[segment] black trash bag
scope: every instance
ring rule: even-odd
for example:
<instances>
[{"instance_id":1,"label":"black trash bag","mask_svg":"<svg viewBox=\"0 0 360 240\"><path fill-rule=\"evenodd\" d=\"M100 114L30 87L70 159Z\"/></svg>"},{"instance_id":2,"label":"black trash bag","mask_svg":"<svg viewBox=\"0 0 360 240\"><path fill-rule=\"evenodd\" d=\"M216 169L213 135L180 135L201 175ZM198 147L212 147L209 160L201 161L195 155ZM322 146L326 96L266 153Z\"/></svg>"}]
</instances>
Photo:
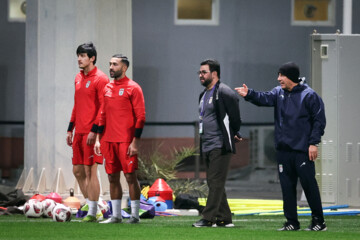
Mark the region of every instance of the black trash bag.
<instances>
[{"instance_id":1,"label":"black trash bag","mask_svg":"<svg viewBox=\"0 0 360 240\"><path fill-rule=\"evenodd\" d=\"M0 207L19 206L21 206L25 204L26 202L30 197L24 195L24 194L21 189L16 189L6 194L0 193Z\"/></svg>"},{"instance_id":2,"label":"black trash bag","mask_svg":"<svg viewBox=\"0 0 360 240\"><path fill-rule=\"evenodd\" d=\"M204 208L204 206L199 205L198 199L199 198L188 194L179 194L176 198L174 204L174 208L177 209L196 209L201 213Z\"/></svg>"}]
</instances>

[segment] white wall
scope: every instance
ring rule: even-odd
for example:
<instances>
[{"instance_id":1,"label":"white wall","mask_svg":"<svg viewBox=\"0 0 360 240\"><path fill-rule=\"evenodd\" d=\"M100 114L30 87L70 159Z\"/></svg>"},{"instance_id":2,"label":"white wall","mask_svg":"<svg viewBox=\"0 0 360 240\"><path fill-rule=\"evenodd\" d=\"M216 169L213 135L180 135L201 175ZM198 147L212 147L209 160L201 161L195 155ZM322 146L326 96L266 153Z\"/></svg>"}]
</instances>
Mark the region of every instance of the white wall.
<instances>
[{"instance_id":1,"label":"white wall","mask_svg":"<svg viewBox=\"0 0 360 240\"><path fill-rule=\"evenodd\" d=\"M107 74L109 60L114 53L124 53L132 60L132 35L131 12L131 0L55 0L51 1L45 0L27 0L26 49L25 99L25 172L34 167L34 183L36 188L41 170L46 168L46 180L47 188L51 186L58 168L62 169L66 185L71 186L75 181L72 172L72 152L65 142L67 129L73 105L74 91L74 77L79 71L77 64L76 49L79 44L90 41L94 43L98 51L97 66ZM133 73L130 68L129 74Z\"/></svg>"}]
</instances>

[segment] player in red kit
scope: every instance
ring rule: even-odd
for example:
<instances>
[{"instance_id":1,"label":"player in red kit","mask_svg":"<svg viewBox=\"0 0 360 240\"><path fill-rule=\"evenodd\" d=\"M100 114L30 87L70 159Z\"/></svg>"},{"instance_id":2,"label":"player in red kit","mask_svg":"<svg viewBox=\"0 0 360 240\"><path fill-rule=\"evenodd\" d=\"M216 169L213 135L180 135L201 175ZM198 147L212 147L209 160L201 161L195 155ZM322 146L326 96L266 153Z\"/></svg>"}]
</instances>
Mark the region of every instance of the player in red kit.
<instances>
[{"instance_id":1,"label":"player in red kit","mask_svg":"<svg viewBox=\"0 0 360 240\"><path fill-rule=\"evenodd\" d=\"M113 211L112 217L100 223L118 223L122 222L121 207L121 201L123 193L120 182L120 172L123 171L129 186L129 191L131 202L131 218L126 222L131 223L139 223L140 188L136 173L138 166L138 161L137 157L138 149L138 143L145 121L145 106L143 94L141 87L135 82L127 77L125 74L129 66L128 58L120 54L115 54L110 61L110 76L115 80L105 86L104 91L104 103L102 107L100 122L95 147L95 153L100 154L102 153L105 159L105 167L110 184L110 194Z\"/></svg>"},{"instance_id":2,"label":"player in red kit","mask_svg":"<svg viewBox=\"0 0 360 240\"><path fill-rule=\"evenodd\" d=\"M78 64L81 71L75 76L75 90L74 103L70 123L67 132L67 144L73 148L73 156L72 160L73 166L73 172L79 184L80 189L89 207L87 216L82 220L85 222L96 222L97 204L100 193L100 187L97 175L97 165L103 163L103 157L94 154L94 145L100 117L100 107L103 101L103 91L104 87L109 81L108 77L100 70L95 66L97 55L95 46L91 43L86 43L79 46L76 52L78 59ZM73 130L75 127L75 134L73 137Z\"/></svg>"}]
</instances>

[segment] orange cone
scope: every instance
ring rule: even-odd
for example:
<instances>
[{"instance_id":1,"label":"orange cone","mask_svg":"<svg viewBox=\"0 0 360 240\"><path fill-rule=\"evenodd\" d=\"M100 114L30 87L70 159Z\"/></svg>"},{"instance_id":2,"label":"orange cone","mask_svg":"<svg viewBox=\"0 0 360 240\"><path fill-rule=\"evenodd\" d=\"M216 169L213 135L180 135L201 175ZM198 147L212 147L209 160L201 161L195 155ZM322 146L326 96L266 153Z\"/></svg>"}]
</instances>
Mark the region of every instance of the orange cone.
<instances>
[{"instance_id":1,"label":"orange cone","mask_svg":"<svg viewBox=\"0 0 360 240\"><path fill-rule=\"evenodd\" d=\"M78 198L74 197L74 189L71 188L70 191L70 197L66 198L63 202L64 205L69 207L72 208L79 209L80 207L80 202Z\"/></svg>"}]
</instances>

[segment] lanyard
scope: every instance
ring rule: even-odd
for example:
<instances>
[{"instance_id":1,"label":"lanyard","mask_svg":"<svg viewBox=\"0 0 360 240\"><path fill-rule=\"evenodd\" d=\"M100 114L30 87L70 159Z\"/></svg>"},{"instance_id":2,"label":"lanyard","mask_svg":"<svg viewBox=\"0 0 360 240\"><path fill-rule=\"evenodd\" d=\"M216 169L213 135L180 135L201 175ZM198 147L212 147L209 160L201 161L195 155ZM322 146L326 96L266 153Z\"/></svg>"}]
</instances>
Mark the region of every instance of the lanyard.
<instances>
[{"instance_id":1,"label":"lanyard","mask_svg":"<svg viewBox=\"0 0 360 240\"><path fill-rule=\"evenodd\" d=\"M200 109L200 118L201 120L205 113L205 105L207 101L211 98L212 98L214 90L216 85L214 85L209 94L209 95L207 93L209 92L207 91L205 92L201 102ZM207 95L209 96L207 97Z\"/></svg>"}]
</instances>

